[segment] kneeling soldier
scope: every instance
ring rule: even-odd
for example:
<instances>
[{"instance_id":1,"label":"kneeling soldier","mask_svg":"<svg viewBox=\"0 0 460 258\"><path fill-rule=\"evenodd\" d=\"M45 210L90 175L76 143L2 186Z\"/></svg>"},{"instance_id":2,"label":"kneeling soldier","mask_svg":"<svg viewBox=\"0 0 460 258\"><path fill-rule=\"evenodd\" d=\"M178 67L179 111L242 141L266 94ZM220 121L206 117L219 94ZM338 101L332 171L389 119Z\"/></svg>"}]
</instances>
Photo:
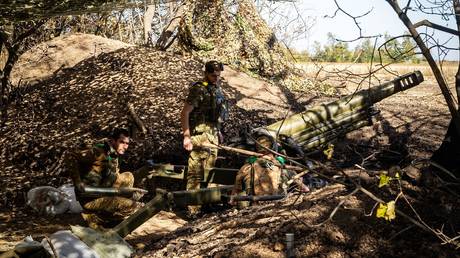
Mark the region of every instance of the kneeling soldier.
<instances>
[{"instance_id":1,"label":"kneeling soldier","mask_svg":"<svg viewBox=\"0 0 460 258\"><path fill-rule=\"evenodd\" d=\"M233 190L231 195L237 195L244 192L248 195L276 195L283 194L283 185L286 181L291 179L296 173L284 169L284 159L281 157L277 157L272 153L267 150L272 149L275 144L273 138L266 136L262 136L257 139L256 148L258 153L264 154L264 156L258 157L251 157L247 159L246 164L241 167L237 174ZM299 180L294 180L294 181L302 192L308 191L308 188ZM232 200L231 204L235 204Z\"/></svg>"},{"instance_id":2,"label":"kneeling soldier","mask_svg":"<svg viewBox=\"0 0 460 258\"><path fill-rule=\"evenodd\" d=\"M66 159L66 164L72 178L75 188L77 199L84 209L82 216L91 228L98 228L106 223L113 222L119 222L136 211L136 210L143 205L135 200L138 195L134 194L132 198L127 198L119 196L95 197L88 197L84 196L85 186L102 187L111 187L115 188L126 187L133 187L134 183L134 175L129 172L119 173L119 156L125 153L129 144L129 134L127 130L116 128L109 140L105 142L84 150L71 153Z\"/></svg>"}]
</instances>

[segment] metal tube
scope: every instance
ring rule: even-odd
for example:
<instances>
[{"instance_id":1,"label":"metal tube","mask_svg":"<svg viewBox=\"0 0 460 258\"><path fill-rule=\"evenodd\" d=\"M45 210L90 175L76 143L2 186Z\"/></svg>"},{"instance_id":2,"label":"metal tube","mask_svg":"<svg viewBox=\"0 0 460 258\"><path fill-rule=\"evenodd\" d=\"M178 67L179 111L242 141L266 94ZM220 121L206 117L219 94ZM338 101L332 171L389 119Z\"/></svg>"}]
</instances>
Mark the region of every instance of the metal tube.
<instances>
[{"instance_id":1,"label":"metal tube","mask_svg":"<svg viewBox=\"0 0 460 258\"><path fill-rule=\"evenodd\" d=\"M95 197L114 196L118 196L131 197L134 192L140 192L145 194L149 192L143 189L131 187L122 187L118 188L108 187L101 187L85 186L84 188L84 192L80 193L77 194L82 197Z\"/></svg>"},{"instance_id":2,"label":"metal tube","mask_svg":"<svg viewBox=\"0 0 460 258\"><path fill-rule=\"evenodd\" d=\"M267 128L274 137L277 133L291 136L308 128L313 124L315 124L329 120L348 111L369 107L373 104L393 94L413 87L419 84L423 81L423 76L419 70L399 77L391 81L369 89L359 91L354 94L349 95L336 101L314 107L304 112L292 116L283 121L278 122L268 126Z\"/></svg>"},{"instance_id":3,"label":"metal tube","mask_svg":"<svg viewBox=\"0 0 460 258\"><path fill-rule=\"evenodd\" d=\"M178 191L172 192L168 194L170 199L174 200L174 205L178 207L185 207L189 205L200 205L212 203L218 203L222 202L222 197L224 196L233 189L233 186L218 186L220 187L205 188L196 190L184 191Z\"/></svg>"},{"instance_id":4,"label":"metal tube","mask_svg":"<svg viewBox=\"0 0 460 258\"><path fill-rule=\"evenodd\" d=\"M369 120L370 118L367 111L360 111L347 116L343 117L335 122L321 124L313 130L307 130L301 134L297 134L297 137L293 137L294 140L298 142L304 142L316 136L321 135L329 131L337 129L341 130L341 129L359 121Z\"/></svg>"},{"instance_id":5,"label":"metal tube","mask_svg":"<svg viewBox=\"0 0 460 258\"><path fill-rule=\"evenodd\" d=\"M344 132L347 132L358 129L362 127L370 125L370 121L366 120L367 121L360 121L356 123L352 124L351 123L349 127L342 128L339 130L332 130L313 138L303 142L300 142L299 145L301 145L304 150L309 151L313 149L331 141L344 134Z\"/></svg>"},{"instance_id":6,"label":"metal tube","mask_svg":"<svg viewBox=\"0 0 460 258\"><path fill-rule=\"evenodd\" d=\"M137 211L112 229L114 231L121 237L123 238L129 234L146 221L152 217L159 212L167 207L167 200L160 194L158 194L149 202L142 208Z\"/></svg>"}]
</instances>

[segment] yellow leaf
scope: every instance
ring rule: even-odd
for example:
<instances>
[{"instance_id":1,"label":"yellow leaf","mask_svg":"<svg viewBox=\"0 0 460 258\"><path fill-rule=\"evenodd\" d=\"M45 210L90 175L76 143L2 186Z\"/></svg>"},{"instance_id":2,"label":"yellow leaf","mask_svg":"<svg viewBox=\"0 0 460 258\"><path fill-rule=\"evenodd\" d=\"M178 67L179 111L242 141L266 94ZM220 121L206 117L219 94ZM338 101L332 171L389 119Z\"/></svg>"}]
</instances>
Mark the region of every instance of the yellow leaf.
<instances>
[{"instance_id":1,"label":"yellow leaf","mask_svg":"<svg viewBox=\"0 0 460 258\"><path fill-rule=\"evenodd\" d=\"M376 213L376 217L379 218L384 218L387 210L387 205L382 203L379 203L379 206Z\"/></svg>"},{"instance_id":2,"label":"yellow leaf","mask_svg":"<svg viewBox=\"0 0 460 258\"><path fill-rule=\"evenodd\" d=\"M334 151L334 146L333 144L329 144L327 149L322 152L326 155L326 156L328 160L331 159Z\"/></svg>"},{"instance_id":3,"label":"yellow leaf","mask_svg":"<svg viewBox=\"0 0 460 258\"><path fill-rule=\"evenodd\" d=\"M386 209L385 219L389 221L394 220L396 216L395 211L395 201L391 201L387 203L387 211Z\"/></svg>"},{"instance_id":4,"label":"yellow leaf","mask_svg":"<svg viewBox=\"0 0 460 258\"><path fill-rule=\"evenodd\" d=\"M400 179L401 177L399 173L400 172L396 172L395 177L396 179Z\"/></svg>"},{"instance_id":5,"label":"yellow leaf","mask_svg":"<svg viewBox=\"0 0 460 258\"><path fill-rule=\"evenodd\" d=\"M385 174L382 173L380 176L379 184L378 186L379 188L384 186L388 184L391 178Z\"/></svg>"},{"instance_id":6,"label":"yellow leaf","mask_svg":"<svg viewBox=\"0 0 460 258\"><path fill-rule=\"evenodd\" d=\"M383 218L388 221L394 220L396 216L395 211L395 201L391 201L386 204L382 203L379 203L379 206L376 213L376 217L379 218Z\"/></svg>"}]
</instances>

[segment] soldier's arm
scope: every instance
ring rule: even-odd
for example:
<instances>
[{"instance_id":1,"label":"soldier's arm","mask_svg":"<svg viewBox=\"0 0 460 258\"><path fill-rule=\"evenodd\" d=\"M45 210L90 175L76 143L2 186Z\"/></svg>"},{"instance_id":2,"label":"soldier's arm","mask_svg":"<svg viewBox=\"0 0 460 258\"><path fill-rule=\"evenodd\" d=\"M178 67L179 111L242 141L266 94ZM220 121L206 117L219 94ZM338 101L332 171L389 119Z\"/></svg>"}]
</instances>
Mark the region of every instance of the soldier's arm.
<instances>
[{"instance_id":1,"label":"soldier's arm","mask_svg":"<svg viewBox=\"0 0 460 258\"><path fill-rule=\"evenodd\" d=\"M66 161L66 166L76 189L76 190L81 191L83 191L84 185L81 176L84 171L80 171L81 166L82 167L90 167L89 165L93 163L94 161L94 156L91 150L86 150L82 151L78 151L70 153L67 157L65 163Z\"/></svg>"},{"instance_id":2,"label":"soldier's arm","mask_svg":"<svg viewBox=\"0 0 460 258\"><path fill-rule=\"evenodd\" d=\"M233 190L232 191L232 195L234 195L238 194L243 191L243 183L246 176L248 176L248 173L250 165L248 164L244 164L237 173Z\"/></svg>"},{"instance_id":3,"label":"soldier's arm","mask_svg":"<svg viewBox=\"0 0 460 258\"><path fill-rule=\"evenodd\" d=\"M197 84L193 84L190 88L188 95L181 113L181 122L183 137L184 137L183 144L184 148L188 151L191 151L193 147L191 140L190 121L190 115L194 108L198 107L201 101L200 86Z\"/></svg>"},{"instance_id":4,"label":"soldier's arm","mask_svg":"<svg viewBox=\"0 0 460 258\"><path fill-rule=\"evenodd\" d=\"M193 106L187 103L185 103L183 109L181 113L181 122L183 137L184 137L183 142L183 146L187 151L191 151L193 149L193 145L191 141L191 135L189 122L190 114L193 110Z\"/></svg>"}]
</instances>

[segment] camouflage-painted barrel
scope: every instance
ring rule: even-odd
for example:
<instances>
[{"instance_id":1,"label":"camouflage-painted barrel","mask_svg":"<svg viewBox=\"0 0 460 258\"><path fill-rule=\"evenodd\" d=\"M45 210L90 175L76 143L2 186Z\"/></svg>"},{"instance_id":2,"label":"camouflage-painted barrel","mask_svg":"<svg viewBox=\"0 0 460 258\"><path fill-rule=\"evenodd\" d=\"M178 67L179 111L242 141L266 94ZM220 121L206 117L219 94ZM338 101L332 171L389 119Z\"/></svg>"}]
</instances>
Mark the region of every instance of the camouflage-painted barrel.
<instances>
[{"instance_id":1,"label":"camouflage-painted barrel","mask_svg":"<svg viewBox=\"0 0 460 258\"><path fill-rule=\"evenodd\" d=\"M421 71L416 71L411 73L400 76L393 80L368 89L364 89L335 101L329 103L316 106L304 112L296 114L284 120L275 123L266 127L272 136L283 135L288 136L292 138L306 150L317 147L334 139L342 132L348 132L359 128L371 124L369 108L374 104L394 94L411 88L422 83L424 79Z\"/></svg>"}]
</instances>

